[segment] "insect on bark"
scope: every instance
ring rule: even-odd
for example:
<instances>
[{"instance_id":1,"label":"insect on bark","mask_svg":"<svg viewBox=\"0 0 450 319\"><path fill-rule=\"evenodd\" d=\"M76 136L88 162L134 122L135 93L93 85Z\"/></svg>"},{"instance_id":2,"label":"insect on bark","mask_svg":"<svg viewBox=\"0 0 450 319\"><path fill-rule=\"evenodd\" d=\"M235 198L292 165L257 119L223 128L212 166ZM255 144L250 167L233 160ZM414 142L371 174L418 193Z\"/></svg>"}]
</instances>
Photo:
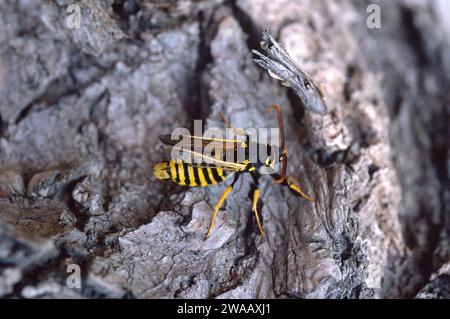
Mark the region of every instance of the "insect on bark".
<instances>
[{"instance_id":1,"label":"insect on bark","mask_svg":"<svg viewBox=\"0 0 450 319\"><path fill-rule=\"evenodd\" d=\"M272 175L273 183L288 187L294 194L310 201L315 201L303 192L293 177L286 177L288 156L288 152L285 144L284 131L281 108L275 104L268 109L276 111L280 133L279 138L279 145L264 145L265 149L269 150L268 154L262 157L258 156L255 163L250 160L249 150L264 147L261 143L253 146L248 135L244 131L245 141L239 140L228 140L189 135L183 136L183 140L173 140L170 135L161 135L160 138L167 150L175 149L185 154L192 155L192 159L198 159L198 161L192 161L188 162L178 158L158 163L153 167L154 176L161 181L170 180L179 185L192 187L199 186L203 187L216 184L225 181L229 174L234 174L232 182L228 185L215 207L205 239L209 237L212 231L217 214L225 200L230 194L239 178L243 174L250 174L253 180L251 187L252 213L254 213L257 225L262 237L265 237L258 211L258 202L260 194L259 181L261 175L259 170L264 167L274 167L275 163L281 163L281 173L275 171ZM225 152L217 152L215 157L191 150L196 143L204 148L212 145ZM240 161L228 161L225 153L229 151L237 152L243 149L244 159Z\"/></svg>"}]
</instances>

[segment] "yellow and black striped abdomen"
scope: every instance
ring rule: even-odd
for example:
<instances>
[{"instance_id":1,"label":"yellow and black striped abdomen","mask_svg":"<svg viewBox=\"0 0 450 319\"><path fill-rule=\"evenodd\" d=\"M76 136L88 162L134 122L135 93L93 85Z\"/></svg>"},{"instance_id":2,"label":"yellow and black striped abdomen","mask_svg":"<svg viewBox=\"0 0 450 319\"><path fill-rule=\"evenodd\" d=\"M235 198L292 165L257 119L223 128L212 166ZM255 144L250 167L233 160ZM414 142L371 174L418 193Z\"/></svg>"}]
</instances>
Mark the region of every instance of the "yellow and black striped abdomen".
<instances>
[{"instance_id":1,"label":"yellow and black striped abdomen","mask_svg":"<svg viewBox=\"0 0 450 319\"><path fill-rule=\"evenodd\" d=\"M220 167L196 167L183 162L176 162L172 160L156 164L153 168L154 176L158 179L163 180L170 179L174 182L180 185L193 187L196 186L206 186L219 183L226 179L226 172Z\"/></svg>"}]
</instances>

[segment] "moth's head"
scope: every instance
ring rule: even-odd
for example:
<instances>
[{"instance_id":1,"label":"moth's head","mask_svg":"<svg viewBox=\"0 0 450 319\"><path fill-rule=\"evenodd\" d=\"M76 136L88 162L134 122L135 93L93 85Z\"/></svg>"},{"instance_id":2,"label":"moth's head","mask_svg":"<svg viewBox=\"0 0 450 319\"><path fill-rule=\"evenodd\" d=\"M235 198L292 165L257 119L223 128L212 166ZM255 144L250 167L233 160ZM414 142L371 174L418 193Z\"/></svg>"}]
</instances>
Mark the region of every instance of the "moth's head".
<instances>
[{"instance_id":1,"label":"moth's head","mask_svg":"<svg viewBox=\"0 0 450 319\"><path fill-rule=\"evenodd\" d=\"M287 149L285 148L281 148L273 146L271 148L271 155L266 158L264 162L264 165L271 168L271 169L275 170L278 163L282 163L284 160L284 155L288 156L287 155Z\"/></svg>"},{"instance_id":2,"label":"moth's head","mask_svg":"<svg viewBox=\"0 0 450 319\"><path fill-rule=\"evenodd\" d=\"M274 159L271 157L269 157L264 161L264 165L273 169L274 169L275 163Z\"/></svg>"}]
</instances>

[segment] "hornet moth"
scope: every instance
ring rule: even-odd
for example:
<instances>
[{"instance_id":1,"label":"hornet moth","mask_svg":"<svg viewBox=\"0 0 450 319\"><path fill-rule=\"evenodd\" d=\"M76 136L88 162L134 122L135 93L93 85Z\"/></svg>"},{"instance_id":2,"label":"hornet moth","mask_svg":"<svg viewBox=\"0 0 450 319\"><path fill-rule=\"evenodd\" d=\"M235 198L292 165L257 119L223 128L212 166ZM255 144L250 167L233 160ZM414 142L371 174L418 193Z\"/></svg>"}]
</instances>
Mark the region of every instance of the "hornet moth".
<instances>
[{"instance_id":1,"label":"hornet moth","mask_svg":"<svg viewBox=\"0 0 450 319\"><path fill-rule=\"evenodd\" d=\"M283 121L280 107L275 104L268 109L276 111L278 119L279 139L279 145L264 145L270 154L262 157L258 154L256 161L251 162L248 150L252 147L263 147L258 143L252 146L248 135L245 135L245 141L239 140L230 140L196 136L192 135L182 137L184 142L171 140L171 135L161 135L160 140L170 150L176 149L193 156L198 159L198 163L184 161L179 158L161 162L153 166L153 173L157 180L170 180L179 185L193 187L199 186L203 187L213 185L224 181L229 174L234 174L232 182L225 190L215 207L205 239L209 237L212 231L215 219L220 208L233 189L240 176L245 173L250 174L253 180L251 188L252 208L261 237L265 239L265 234L260 221L257 205L260 194L259 185L259 179L262 174L258 171L263 167L274 167L274 163L281 163L281 173L275 172L271 176L274 183L286 186L296 195L314 202L312 198L304 193L291 177L286 178L286 172L288 153L285 143ZM211 156L192 150L195 145L203 147L210 146L218 146L225 151ZM226 161L225 152L237 152L243 150L244 158L240 161Z\"/></svg>"}]
</instances>

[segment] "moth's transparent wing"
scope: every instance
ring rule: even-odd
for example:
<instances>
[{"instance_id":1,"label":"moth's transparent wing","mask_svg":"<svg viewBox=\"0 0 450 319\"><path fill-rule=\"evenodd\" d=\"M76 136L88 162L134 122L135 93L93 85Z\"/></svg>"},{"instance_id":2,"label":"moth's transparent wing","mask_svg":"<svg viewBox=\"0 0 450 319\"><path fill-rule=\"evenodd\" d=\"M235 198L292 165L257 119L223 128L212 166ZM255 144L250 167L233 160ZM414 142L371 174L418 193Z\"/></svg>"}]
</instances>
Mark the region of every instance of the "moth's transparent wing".
<instances>
[{"instance_id":1,"label":"moth's transparent wing","mask_svg":"<svg viewBox=\"0 0 450 319\"><path fill-rule=\"evenodd\" d=\"M224 160L220 157L216 157L209 154L205 154L200 152L193 151L193 150L176 145L165 145L163 147L165 150L169 151L174 155L172 159L175 161L182 161L194 167L212 167L217 166L229 171L239 171L245 169L246 164L241 163L237 163Z\"/></svg>"}]
</instances>

